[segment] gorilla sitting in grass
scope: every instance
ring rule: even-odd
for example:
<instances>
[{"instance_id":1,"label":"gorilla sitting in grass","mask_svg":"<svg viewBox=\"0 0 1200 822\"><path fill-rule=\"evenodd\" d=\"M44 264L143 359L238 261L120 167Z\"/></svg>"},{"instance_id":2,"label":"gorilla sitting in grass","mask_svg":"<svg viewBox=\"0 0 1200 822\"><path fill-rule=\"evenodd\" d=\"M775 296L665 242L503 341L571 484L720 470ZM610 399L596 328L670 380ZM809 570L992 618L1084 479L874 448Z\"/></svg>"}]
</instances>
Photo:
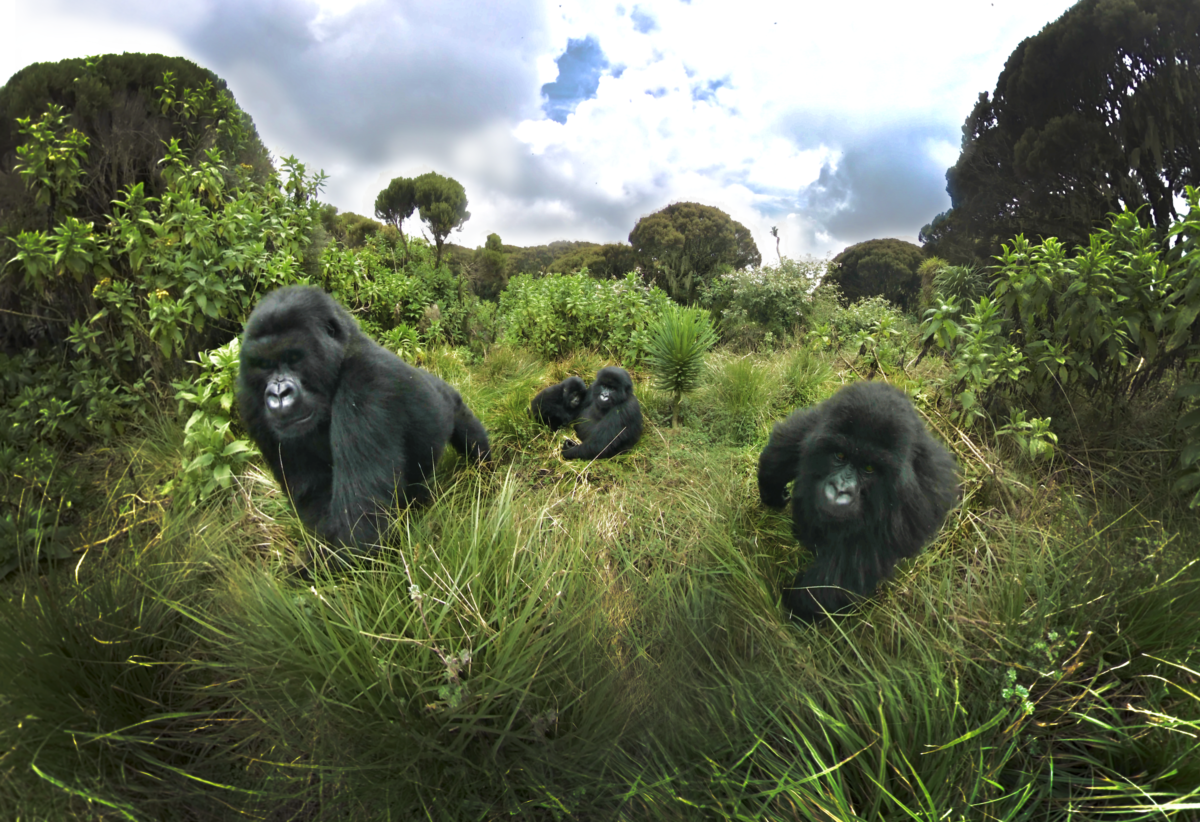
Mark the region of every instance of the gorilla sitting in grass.
<instances>
[{"instance_id":1,"label":"gorilla sitting in grass","mask_svg":"<svg viewBox=\"0 0 1200 822\"><path fill-rule=\"evenodd\" d=\"M447 442L473 461L486 461L490 453L487 433L456 390L435 375L411 366L367 337L348 312L320 288L290 286L270 293L257 305L246 325L242 342L238 394L240 416L306 527L333 543L362 548L377 542L392 506L429 498L427 484Z\"/></svg>"}]
</instances>

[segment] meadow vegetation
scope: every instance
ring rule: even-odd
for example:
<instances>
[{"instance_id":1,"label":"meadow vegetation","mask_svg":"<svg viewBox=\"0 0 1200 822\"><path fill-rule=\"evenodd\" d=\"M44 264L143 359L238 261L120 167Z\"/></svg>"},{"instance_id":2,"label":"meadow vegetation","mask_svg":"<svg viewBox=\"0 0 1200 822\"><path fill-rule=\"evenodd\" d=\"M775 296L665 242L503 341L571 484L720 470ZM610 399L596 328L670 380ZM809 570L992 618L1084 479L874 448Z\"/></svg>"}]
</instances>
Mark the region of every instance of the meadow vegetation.
<instances>
[{"instance_id":1,"label":"meadow vegetation","mask_svg":"<svg viewBox=\"0 0 1200 822\"><path fill-rule=\"evenodd\" d=\"M161 190L128 186L104 222L78 220L65 205L85 167L27 179L31 191L46 189L44 221L3 237L5 296L27 316L6 327L25 347L0 362L0 763L0 804L12 819L563 819L1033 820L1194 818L1200 805L1200 410L1200 253L1200 201L1189 189L1189 212L1161 236L1122 213L1078 248L1014 238L989 270L921 271L925 317L909 316L879 295L848 303L821 280L829 261L792 261L712 274L687 310L633 271L622 278L519 272L488 302L427 243L385 227L352 248L321 229L320 181L292 159L267 177L234 165L200 136L166 146ZM384 547L352 569L327 568L237 421L235 395L239 326L263 292L293 281L320 285L345 304L376 340L453 384L489 430L496 463L480 469L447 452L429 506L397 511ZM962 499L935 541L861 609L815 628L788 623L778 593L804 559L786 516L759 505L754 472L774 420L866 377L900 386L962 466ZM618 362L631 371L647 427L628 454L593 464L561 460L563 438L531 420L527 404L538 388ZM59 158L88 144L54 111L21 126Z\"/></svg>"}]
</instances>

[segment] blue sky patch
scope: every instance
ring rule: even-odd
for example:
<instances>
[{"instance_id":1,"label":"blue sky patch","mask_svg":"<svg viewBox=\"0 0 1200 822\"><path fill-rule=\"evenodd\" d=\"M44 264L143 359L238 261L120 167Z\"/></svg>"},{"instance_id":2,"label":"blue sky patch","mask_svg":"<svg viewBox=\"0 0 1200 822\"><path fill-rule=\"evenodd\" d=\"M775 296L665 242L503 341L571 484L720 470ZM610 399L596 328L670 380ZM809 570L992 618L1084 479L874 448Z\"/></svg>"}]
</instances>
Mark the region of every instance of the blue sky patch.
<instances>
[{"instance_id":1,"label":"blue sky patch","mask_svg":"<svg viewBox=\"0 0 1200 822\"><path fill-rule=\"evenodd\" d=\"M567 118L581 102L596 97L600 76L609 64L596 38L590 35L583 39L570 39L564 53L556 59L559 77L553 82L544 84L540 90L545 98L542 108L549 118L559 123L565 123Z\"/></svg>"}]
</instances>

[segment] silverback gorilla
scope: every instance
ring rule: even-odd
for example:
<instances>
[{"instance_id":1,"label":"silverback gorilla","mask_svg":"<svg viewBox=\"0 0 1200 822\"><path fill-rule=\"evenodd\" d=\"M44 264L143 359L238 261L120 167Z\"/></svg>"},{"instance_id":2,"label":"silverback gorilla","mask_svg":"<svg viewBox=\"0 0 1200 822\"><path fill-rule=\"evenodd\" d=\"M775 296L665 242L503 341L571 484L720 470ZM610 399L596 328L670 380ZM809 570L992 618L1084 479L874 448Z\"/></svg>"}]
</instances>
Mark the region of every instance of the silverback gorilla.
<instances>
[{"instance_id":1,"label":"silverback gorilla","mask_svg":"<svg viewBox=\"0 0 1200 822\"><path fill-rule=\"evenodd\" d=\"M553 431L568 425L579 416L588 388L579 376L570 376L561 382L540 391L531 402L530 412L535 418L549 426Z\"/></svg>"},{"instance_id":2,"label":"silverback gorilla","mask_svg":"<svg viewBox=\"0 0 1200 822\"><path fill-rule=\"evenodd\" d=\"M899 560L916 554L936 533L958 496L958 471L952 454L932 438L905 393L881 382L861 382L846 386L820 405L798 410L775 427L759 459L758 482L762 503L777 508L786 504L785 486L792 481L793 534L814 553L814 561L783 592L783 605L799 620L813 622L827 613L841 611L874 592L879 582L890 575Z\"/></svg>"},{"instance_id":3,"label":"silverback gorilla","mask_svg":"<svg viewBox=\"0 0 1200 822\"><path fill-rule=\"evenodd\" d=\"M273 291L257 305L246 325L242 342L238 394L239 414L306 526L330 542L361 548L378 541L387 510L394 504L429 498L425 485L447 443L474 461L486 461L490 453L486 431L453 388L438 377L411 366L364 335L351 315L320 288L294 286Z\"/></svg>"},{"instance_id":4,"label":"silverback gorilla","mask_svg":"<svg viewBox=\"0 0 1200 822\"><path fill-rule=\"evenodd\" d=\"M562 455L565 459L595 459L612 457L634 446L642 434L643 422L640 407L633 393L633 385L629 374L620 367L610 366L600 369L586 397L574 430L583 442L578 443L569 439L563 442Z\"/></svg>"}]
</instances>

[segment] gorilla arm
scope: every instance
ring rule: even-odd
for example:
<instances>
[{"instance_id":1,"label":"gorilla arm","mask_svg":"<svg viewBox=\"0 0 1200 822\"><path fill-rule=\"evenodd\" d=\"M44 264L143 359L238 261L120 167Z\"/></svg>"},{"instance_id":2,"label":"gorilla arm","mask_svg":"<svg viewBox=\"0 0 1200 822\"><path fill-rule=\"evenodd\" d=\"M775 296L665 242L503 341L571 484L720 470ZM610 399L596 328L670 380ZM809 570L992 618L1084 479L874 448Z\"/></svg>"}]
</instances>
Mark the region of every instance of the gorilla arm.
<instances>
[{"instance_id":1,"label":"gorilla arm","mask_svg":"<svg viewBox=\"0 0 1200 822\"><path fill-rule=\"evenodd\" d=\"M643 423L639 403L631 394L625 402L611 409L599 419L591 418L586 411L583 419L577 424L576 432L584 441L576 445L569 439L564 444L562 455L565 460L582 459L589 460L611 457L627 449L641 437Z\"/></svg>"},{"instance_id":2,"label":"gorilla arm","mask_svg":"<svg viewBox=\"0 0 1200 822\"><path fill-rule=\"evenodd\" d=\"M796 411L785 420L774 426L767 445L760 456L757 476L761 501L768 507L781 508L786 505L788 498L786 488L797 476L804 439L815 424L817 418L812 407Z\"/></svg>"}]
</instances>

